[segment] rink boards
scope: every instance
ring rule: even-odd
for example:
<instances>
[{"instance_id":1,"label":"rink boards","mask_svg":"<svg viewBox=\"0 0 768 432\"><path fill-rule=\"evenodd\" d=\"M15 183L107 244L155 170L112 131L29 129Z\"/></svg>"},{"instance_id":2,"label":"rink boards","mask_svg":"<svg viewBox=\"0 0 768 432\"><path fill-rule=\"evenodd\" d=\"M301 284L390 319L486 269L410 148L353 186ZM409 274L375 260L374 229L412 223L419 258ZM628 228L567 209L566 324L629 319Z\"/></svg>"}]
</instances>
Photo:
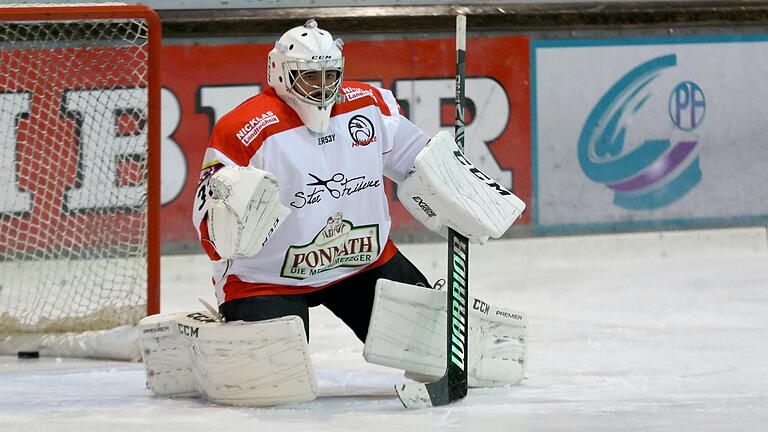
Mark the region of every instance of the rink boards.
<instances>
[{"instance_id":1,"label":"rink boards","mask_svg":"<svg viewBox=\"0 0 768 432\"><path fill-rule=\"evenodd\" d=\"M768 155L764 143L768 90L761 81L768 67L768 35L735 35L602 39L540 39L502 34L469 35L468 45L467 88L468 154L477 166L521 197L529 207L517 225L534 234L600 232L765 224L768 220L768 198L764 188ZM241 101L261 91L266 84L264 65L271 44L228 39L167 43L163 49L163 221L164 243L194 243L196 236L188 219L202 155L215 121ZM394 91L403 113L428 133L452 129L453 109L454 40L450 37L379 35L346 40L346 79L369 82ZM395 233L422 229L394 198L392 183L386 182Z\"/></svg>"}]
</instances>

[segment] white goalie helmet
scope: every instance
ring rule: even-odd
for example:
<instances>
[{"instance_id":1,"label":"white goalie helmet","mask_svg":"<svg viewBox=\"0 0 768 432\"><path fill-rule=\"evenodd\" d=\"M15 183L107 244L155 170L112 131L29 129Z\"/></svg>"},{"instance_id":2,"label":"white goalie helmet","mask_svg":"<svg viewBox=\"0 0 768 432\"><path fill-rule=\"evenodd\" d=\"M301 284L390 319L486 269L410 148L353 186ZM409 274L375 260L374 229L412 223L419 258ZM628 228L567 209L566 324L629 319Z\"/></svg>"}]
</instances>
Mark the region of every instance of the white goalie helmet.
<instances>
[{"instance_id":1,"label":"white goalie helmet","mask_svg":"<svg viewBox=\"0 0 768 432\"><path fill-rule=\"evenodd\" d=\"M268 82L276 91L279 97L295 110L305 125L314 132L321 133L328 129L331 110L337 98L343 77L344 61L342 50L343 44L341 39L334 40L329 32L318 28L315 19L310 19L302 26L293 28L284 33L269 53L267 70Z\"/></svg>"}]
</instances>

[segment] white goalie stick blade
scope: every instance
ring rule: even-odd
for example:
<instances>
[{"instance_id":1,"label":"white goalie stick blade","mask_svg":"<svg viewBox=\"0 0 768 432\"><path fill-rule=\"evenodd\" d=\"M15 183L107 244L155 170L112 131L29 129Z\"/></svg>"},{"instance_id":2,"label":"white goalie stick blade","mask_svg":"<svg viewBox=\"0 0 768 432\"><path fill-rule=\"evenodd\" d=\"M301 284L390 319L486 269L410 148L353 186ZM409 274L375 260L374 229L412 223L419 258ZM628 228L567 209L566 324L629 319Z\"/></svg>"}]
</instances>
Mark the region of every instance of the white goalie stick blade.
<instances>
[{"instance_id":1,"label":"white goalie stick blade","mask_svg":"<svg viewBox=\"0 0 768 432\"><path fill-rule=\"evenodd\" d=\"M419 409L443 404L434 404L427 388L427 384L415 383L396 385L396 390L399 398L404 407L411 409ZM442 379L434 383L435 384L439 384Z\"/></svg>"}]
</instances>

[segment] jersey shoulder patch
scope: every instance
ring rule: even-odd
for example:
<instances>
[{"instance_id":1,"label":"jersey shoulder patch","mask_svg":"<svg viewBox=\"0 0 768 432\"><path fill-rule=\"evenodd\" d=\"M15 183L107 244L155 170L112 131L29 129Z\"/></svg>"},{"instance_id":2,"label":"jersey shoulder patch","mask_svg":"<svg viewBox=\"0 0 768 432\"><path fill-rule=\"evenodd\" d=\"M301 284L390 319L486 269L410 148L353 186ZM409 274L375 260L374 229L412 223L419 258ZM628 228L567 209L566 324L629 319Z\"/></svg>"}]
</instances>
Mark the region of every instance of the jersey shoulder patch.
<instances>
[{"instance_id":1,"label":"jersey shoulder patch","mask_svg":"<svg viewBox=\"0 0 768 432\"><path fill-rule=\"evenodd\" d=\"M213 146L227 155L237 154L249 160L258 150L266 138L277 133L304 125L294 110L279 98L273 88L267 87L263 92L248 99L221 118L215 126L214 135L218 142L211 141Z\"/></svg>"},{"instance_id":2,"label":"jersey shoulder patch","mask_svg":"<svg viewBox=\"0 0 768 432\"><path fill-rule=\"evenodd\" d=\"M369 84L353 81L344 81L339 92L342 97L340 102L337 102L334 106L331 116L334 116L354 111L369 106L376 106L383 115L392 116L392 111L386 102L380 89Z\"/></svg>"}]
</instances>

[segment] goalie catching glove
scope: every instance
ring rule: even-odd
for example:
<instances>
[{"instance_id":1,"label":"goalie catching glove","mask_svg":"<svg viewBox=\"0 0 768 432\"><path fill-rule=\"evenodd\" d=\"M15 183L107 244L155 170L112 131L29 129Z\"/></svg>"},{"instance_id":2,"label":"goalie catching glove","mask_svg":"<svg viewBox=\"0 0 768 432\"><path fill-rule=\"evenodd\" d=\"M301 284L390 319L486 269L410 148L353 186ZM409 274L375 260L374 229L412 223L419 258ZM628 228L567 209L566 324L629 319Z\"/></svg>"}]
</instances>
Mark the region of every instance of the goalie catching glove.
<instances>
[{"instance_id":1,"label":"goalie catching glove","mask_svg":"<svg viewBox=\"0 0 768 432\"><path fill-rule=\"evenodd\" d=\"M524 210L525 204L521 200L471 164L460 150L448 132L440 132L432 138L427 146L416 157L414 170L398 187L398 197L411 214L428 228L447 238L448 227L454 229L474 243L484 243L489 237L500 238Z\"/></svg>"},{"instance_id":2,"label":"goalie catching glove","mask_svg":"<svg viewBox=\"0 0 768 432\"><path fill-rule=\"evenodd\" d=\"M290 213L290 209L281 204L279 197L279 188L276 178L270 172L250 167L223 167L212 176L208 183L207 224L209 239L213 244L216 251L223 260L235 257L249 257L257 254Z\"/></svg>"}]
</instances>

